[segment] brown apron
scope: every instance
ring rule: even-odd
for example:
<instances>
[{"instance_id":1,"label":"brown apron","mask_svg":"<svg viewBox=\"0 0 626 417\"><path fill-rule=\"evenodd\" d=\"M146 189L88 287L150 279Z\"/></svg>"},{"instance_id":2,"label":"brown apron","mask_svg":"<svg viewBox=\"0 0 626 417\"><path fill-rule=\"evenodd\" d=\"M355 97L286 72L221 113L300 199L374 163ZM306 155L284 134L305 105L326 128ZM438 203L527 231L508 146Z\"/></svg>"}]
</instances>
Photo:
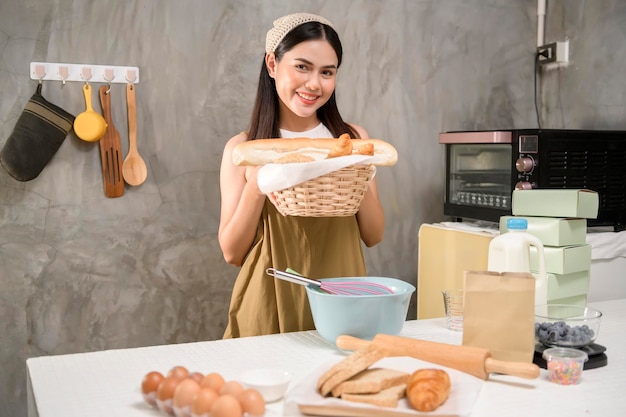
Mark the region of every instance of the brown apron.
<instances>
[{"instance_id":1,"label":"brown apron","mask_svg":"<svg viewBox=\"0 0 626 417\"><path fill-rule=\"evenodd\" d=\"M366 276L364 259L356 216L317 218L282 216L268 199L266 199L255 241L243 265L234 285L229 314L229 322L223 338L241 337L308 330L315 329L305 289L300 285L273 278L265 273L266 268L271 267L282 270L291 268L302 274L314 278L351 277Z\"/></svg>"}]
</instances>

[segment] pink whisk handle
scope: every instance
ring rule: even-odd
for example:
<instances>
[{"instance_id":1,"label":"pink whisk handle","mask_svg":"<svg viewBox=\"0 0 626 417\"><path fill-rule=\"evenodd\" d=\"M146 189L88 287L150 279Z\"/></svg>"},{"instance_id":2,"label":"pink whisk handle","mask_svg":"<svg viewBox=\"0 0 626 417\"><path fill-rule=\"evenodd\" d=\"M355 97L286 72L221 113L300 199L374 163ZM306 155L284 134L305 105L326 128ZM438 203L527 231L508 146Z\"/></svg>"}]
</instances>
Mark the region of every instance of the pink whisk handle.
<instances>
[{"instance_id":1,"label":"pink whisk handle","mask_svg":"<svg viewBox=\"0 0 626 417\"><path fill-rule=\"evenodd\" d=\"M321 288L332 293L343 295L374 295L393 294L393 292L390 288L378 283L357 280L355 281L345 281L329 283L321 281Z\"/></svg>"}]
</instances>

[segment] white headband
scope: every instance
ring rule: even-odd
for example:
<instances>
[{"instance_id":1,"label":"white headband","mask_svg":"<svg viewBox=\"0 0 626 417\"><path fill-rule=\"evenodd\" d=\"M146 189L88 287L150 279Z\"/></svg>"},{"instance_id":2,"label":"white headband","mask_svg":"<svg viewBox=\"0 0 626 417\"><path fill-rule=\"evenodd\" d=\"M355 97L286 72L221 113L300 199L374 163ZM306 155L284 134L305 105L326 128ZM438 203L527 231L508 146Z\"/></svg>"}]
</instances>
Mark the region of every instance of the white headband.
<instances>
[{"instance_id":1,"label":"white headband","mask_svg":"<svg viewBox=\"0 0 626 417\"><path fill-rule=\"evenodd\" d=\"M318 15L306 13L297 13L293 14L287 15L277 19L273 22L273 28L268 31L266 37L266 48L265 46L266 53L274 52L277 46L290 31L300 25L309 22L318 22L334 28L330 21Z\"/></svg>"}]
</instances>

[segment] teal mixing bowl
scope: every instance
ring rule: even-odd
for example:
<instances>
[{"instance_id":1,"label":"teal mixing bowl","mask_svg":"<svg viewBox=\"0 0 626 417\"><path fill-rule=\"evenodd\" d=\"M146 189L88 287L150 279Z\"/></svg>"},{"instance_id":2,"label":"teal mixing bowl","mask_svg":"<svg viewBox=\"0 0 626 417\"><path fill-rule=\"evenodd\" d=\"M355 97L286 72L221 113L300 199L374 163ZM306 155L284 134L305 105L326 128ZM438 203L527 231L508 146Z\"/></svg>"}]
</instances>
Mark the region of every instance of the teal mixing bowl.
<instances>
[{"instance_id":1,"label":"teal mixing bowl","mask_svg":"<svg viewBox=\"0 0 626 417\"><path fill-rule=\"evenodd\" d=\"M306 289L316 330L326 340L334 344L338 335L348 335L369 340L373 339L376 334L381 333L395 335L401 331L407 315L410 299L416 288L412 285L402 280L384 277L347 277L345 278L331 278L318 280L324 283L330 284L356 280L381 284L392 290L390 294L360 295L338 295L325 293L315 286L308 285Z\"/></svg>"}]
</instances>

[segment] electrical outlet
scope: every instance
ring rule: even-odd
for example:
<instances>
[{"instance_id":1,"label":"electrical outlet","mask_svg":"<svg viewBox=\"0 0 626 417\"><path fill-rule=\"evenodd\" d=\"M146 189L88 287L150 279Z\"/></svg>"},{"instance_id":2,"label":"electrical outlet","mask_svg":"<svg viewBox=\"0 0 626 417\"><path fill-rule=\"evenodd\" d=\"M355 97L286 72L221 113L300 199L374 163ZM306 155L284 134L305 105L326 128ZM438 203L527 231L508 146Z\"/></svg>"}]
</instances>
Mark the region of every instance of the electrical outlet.
<instances>
[{"instance_id":1,"label":"electrical outlet","mask_svg":"<svg viewBox=\"0 0 626 417\"><path fill-rule=\"evenodd\" d=\"M554 43L547 44L537 47L538 59L540 64L546 64L556 62L557 52L557 42L552 42Z\"/></svg>"},{"instance_id":2,"label":"electrical outlet","mask_svg":"<svg viewBox=\"0 0 626 417\"><path fill-rule=\"evenodd\" d=\"M569 62L569 39L559 43L559 41L537 47L538 59L539 64L547 66L547 69L557 68L567 66Z\"/></svg>"}]
</instances>

